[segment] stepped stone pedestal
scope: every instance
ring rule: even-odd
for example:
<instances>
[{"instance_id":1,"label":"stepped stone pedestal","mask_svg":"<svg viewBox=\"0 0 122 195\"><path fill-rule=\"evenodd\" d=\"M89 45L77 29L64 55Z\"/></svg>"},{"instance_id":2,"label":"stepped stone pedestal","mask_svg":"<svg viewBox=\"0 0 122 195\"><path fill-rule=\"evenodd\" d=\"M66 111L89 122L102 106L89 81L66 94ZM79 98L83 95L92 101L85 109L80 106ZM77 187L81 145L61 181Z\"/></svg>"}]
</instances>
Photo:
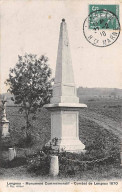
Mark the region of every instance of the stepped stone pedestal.
<instances>
[{"instance_id":1,"label":"stepped stone pedestal","mask_svg":"<svg viewBox=\"0 0 122 195\"><path fill-rule=\"evenodd\" d=\"M46 144L52 146L52 148L61 151L63 150L71 152L83 152L85 148L84 144L79 140L79 109L87 107L85 104L80 104L76 92L76 87L75 87L73 71L71 60L69 44L68 36L67 27L65 20L66 19L62 19L60 30L59 40L58 51L56 69L54 86L53 87L53 96L51 100L50 104L45 105L44 107L50 111L51 111L51 140Z\"/></svg>"}]
</instances>

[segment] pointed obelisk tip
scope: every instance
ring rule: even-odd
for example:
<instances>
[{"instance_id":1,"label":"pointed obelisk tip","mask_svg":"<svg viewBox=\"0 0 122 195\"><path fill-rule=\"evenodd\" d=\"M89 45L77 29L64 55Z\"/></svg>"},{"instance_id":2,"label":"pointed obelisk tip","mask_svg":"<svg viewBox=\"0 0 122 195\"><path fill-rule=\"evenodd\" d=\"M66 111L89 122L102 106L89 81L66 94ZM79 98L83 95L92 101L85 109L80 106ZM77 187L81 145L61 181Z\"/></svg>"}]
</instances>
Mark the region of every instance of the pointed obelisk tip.
<instances>
[{"instance_id":1,"label":"pointed obelisk tip","mask_svg":"<svg viewBox=\"0 0 122 195\"><path fill-rule=\"evenodd\" d=\"M62 22L65 22L65 19L63 17Z\"/></svg>"}]
</instances>

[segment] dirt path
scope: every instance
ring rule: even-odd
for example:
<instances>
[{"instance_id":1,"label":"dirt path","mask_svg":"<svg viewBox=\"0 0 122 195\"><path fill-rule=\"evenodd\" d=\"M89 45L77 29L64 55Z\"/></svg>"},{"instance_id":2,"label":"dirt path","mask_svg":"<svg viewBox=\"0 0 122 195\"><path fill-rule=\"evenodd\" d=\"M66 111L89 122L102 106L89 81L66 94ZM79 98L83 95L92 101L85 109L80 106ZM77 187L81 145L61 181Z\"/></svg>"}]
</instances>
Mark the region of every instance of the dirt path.
<instances>
[{"instance_id":1,"label":"dirt path","mask_svg":"<svg viewBox=\"0 0 122 195\"><path fill-rule=\"evenodd\" d=\"M122 129L121 124L117 123L117 122L112 120L112 119L106 117L106 116L99 114L98 114L94 112L88 111L90 112L84 112L86 113L82 112L80 113L80 117L82 117L89 120L94 122L98 124L100 126L101 126L106 129L110 131L113 131L111 132L119 137L119 138L122 137Z\"/></svg>"}]
</instances>

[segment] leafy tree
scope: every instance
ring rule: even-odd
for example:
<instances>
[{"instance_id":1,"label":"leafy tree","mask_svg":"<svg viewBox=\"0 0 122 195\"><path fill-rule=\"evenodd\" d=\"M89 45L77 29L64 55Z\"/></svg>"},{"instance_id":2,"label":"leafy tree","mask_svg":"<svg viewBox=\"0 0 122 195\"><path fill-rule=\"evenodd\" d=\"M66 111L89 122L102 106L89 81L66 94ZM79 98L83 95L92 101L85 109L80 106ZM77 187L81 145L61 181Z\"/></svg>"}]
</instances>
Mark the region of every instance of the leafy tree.
<instances>
[{"instance_id":1,"label":"leafy tree","mask_svg":"<svg viewBox=\"0 0 122 195\"><path fill-rule=\"evenodd\" d=\"M30 114L34 114L33 115L32 119L34 120L35 118L35 114L38 108L42 107L44 104L49 103L51 95L52 95L52 89L53 79L51 79L51 70L49 67L48 63L48 59L46 56L42 55L42 56L38 58L37 55L30 54L26 54L23 56L18 56L18 61L16 64L14 68L10 69L9 78L5 81L6 85L9 85L9 89L8 91L12 94L14 94L14 98L12 98L12 99L16 105L17 104L21 105L21 107L18 112L24 113L25 118L26 122L26 126L22 128L25 129L26 134L26 138L30 136L30 125L31 127L29 116L30 118Z\"/></svg>"}]
</instances>

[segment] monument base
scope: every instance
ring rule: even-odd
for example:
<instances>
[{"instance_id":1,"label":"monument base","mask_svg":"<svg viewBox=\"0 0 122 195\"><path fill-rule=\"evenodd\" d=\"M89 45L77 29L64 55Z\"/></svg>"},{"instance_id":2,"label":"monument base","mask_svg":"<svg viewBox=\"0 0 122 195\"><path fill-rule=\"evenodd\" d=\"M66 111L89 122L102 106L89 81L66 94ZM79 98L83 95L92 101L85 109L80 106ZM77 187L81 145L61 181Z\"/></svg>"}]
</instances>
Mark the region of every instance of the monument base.
<instances>
[{"instance_id":1,"label":"monument base","mask_svg":"<svg viewBox=\"0 0 122 195\"><path fill-rule=\"evenodd\" d=\"M9 127L9 123L6 119L6 121L2 121L1 126L2 131L2 135L3 139L5 137L10 137Z\"/></svg>"},{"instance_id":2,"label":"monument base","mask_svg":"<svg viewBox=\"0 0 122 195\"><path fill-rule=\"evenodd\" d=\"M52 140L51 140L44 146L51 146L53 150L59 150L59 152L64 152L62 151L77 153L81 153L81 152L85 153L85 146L80 140L76 139L69 139L71 140L67 139L62 139L58 140L58 141L56 145L54 144L52 144Z\"/></svg>"},{"instance_id":3,"label":"monument base","mask_svg":"<svg viewBox=\"0 0 122 195\"><path fill-rule=\"evenodd\" d=\"M50 146L51 145L53 149L61 151L73 152L77 153L84 152L85 146L79 139L79 109L81 108L88 107L84 104L68 103L59 103L57 104L50 104L43 106L47 109L51 111L51 139L46 145Z\"/></svg>"},{"instance_id":4,"label":"monument base","mask_svg":"<svg viewBox=\"0 0 122 195\"><path fill-rule=\"evenodd\" d=\"M2 138L6 138L10 137L10 133L8 132L3 134L2 133Z\"/></svg>"}]
</instances>

